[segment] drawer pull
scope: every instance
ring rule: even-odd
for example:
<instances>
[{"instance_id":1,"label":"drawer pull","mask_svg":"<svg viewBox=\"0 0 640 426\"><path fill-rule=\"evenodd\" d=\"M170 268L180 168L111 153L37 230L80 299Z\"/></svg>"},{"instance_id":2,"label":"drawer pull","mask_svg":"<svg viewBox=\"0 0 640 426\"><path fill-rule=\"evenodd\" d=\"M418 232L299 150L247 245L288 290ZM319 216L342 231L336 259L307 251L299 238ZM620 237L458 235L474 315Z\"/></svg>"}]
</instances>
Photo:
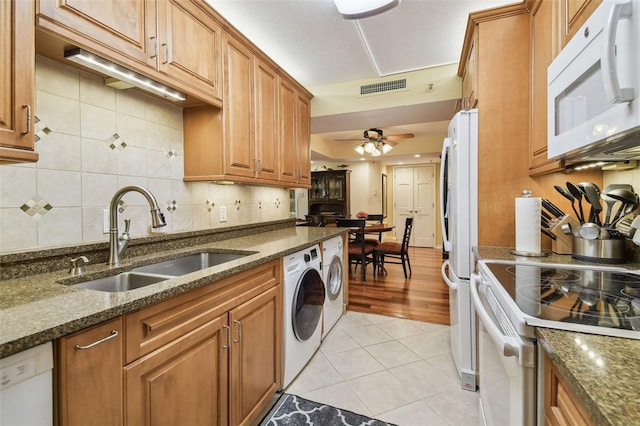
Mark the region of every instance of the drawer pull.
<instances>
[{"instance_id":1,"label":"drawer pull","mask_svg":"<svg viewBox=\"0 0 640 426\"><path fill-rule=\"evenodd\" d=\"M78 350L86 350L94 347L98 345L114 338L118 336L119 334L117 330L112 330L110 335L106 337L87 345L77 345L74 347Z\"/></svg>"},{"instance_id":2,"label":"drawer pull","mask_svg":"<svg viewBox=\"0 0 640 426\"><path fill-rule=\"evenodd\" d=\"M237 339L236 339L232 342L237 343L238 343L241 341L242 329L242 325L240 321L236 320L234 320L234 322L237 326L237 331L238 329L237 335Z\"/></svg>"},{"instance_id":3,"label":"drawer pull","mask_svg":"<svg viewBox=\"0 0 640 426\"><path fill-rule=\"evenodd\" d=\"M229 326L227 325L223 325L223 328L226 329L227 333L227 344L225 345L223 345L223 349L227 349L230 347L231 341L231 330Z\"/></svg>"}]
</instances>

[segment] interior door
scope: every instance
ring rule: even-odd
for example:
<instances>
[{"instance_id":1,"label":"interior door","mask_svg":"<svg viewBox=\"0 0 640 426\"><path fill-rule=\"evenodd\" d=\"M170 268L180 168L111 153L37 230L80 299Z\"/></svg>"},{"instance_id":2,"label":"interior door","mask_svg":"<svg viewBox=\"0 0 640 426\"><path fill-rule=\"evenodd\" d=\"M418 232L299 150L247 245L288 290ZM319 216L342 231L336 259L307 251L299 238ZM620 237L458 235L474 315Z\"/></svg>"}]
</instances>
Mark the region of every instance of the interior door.
<instances>
[{"instance_id":1,"label":"interior door","mask_svg":"<svg viewBox=\"0 0 640 426\"><path fill-rule=\"evenodd\" d=\"M412 167L399 167L394 170L394 214L395 234L397 239L401 240L403 234L405 219L413 216L414 222L410 245L418 247L435 247L435 165L429 165Z\"/></svg>"}]
</instances>

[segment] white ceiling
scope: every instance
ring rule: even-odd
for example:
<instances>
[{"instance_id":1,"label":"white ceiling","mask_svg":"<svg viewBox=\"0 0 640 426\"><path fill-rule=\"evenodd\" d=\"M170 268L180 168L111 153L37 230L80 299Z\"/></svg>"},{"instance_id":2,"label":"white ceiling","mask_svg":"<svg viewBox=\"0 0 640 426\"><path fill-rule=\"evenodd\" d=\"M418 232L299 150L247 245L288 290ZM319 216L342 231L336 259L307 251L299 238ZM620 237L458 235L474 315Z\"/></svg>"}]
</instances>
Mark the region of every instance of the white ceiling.
<instances>
[{"instance_id":1,"label":"white ceiling","mask_svg":"<svg viewBox=\"0 0 640 426\"><path fill-rule=\"evenodd\" d=\"M331 84L389 76L393 74L459 62L469 12L515 3L518 0L402 0L398 6L380 15L358 20L348 20L341 18L332 0L205 0L215 9L293 77L307 88ZM411 132L419 135L423 123L403 122L403 115L387 116L389 124L375 124L384 130L386 135ZM312 121L312 133L321 136L330 132L332 138L350 137L354 134L361 135L365 127L354 124L352 129L333 127L327 122L319 130L315 117ZM426 116L425 122L438 121ZM401 126L402 131L398 131L393 126ZM452 116L452 111L446 111L445 115ZM347 161L346 157L335 160ZM441 112L433 117L442 117Z\"/></svg>"}]
</instances>

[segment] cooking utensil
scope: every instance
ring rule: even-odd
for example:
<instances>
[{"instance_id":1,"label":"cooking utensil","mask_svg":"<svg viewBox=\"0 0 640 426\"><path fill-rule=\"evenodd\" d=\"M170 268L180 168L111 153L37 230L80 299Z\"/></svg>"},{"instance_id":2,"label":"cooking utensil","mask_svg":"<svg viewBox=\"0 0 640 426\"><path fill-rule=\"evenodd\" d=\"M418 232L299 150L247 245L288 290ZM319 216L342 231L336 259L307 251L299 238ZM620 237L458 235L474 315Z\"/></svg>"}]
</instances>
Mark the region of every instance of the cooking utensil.
<instances>
[{"instance_id":1,"label":"cooking utensil","mask_svg":"<svg viewBox=\"0 0 640 426\"><path fill-rule=\"evenodd\" d=\"M616 200L621 201L621 206L619 207L609 225L614 226L617 221L637 208L638 199L636 194L630 190L622 189L613 189L607 193L607 197L608 196ZM635 204L635 208L623 215L627 208L627 206L634 206Z\"/></svg>"},{"instance_id":2,"label":"cooking utensil","mask_svg":"<svg viewBox=\"0 0 640 426\"><path fill-rule=\"evenodd\" d=\"M571 202L571 206L574 212L579 219L579 214L575 207L575 197L566 189L558 185L554 185L554 187L558 193L559 193L564 197Z\"/></svg>"},{"instance_id":3,"label":"cooking utensil","mask_svg":"<svg viewBox=\"0 0 640 426\"><path fill-rule=\"evenodd\" d=\"M579 232L580 237L585 239L592 240L596 239L600 236L601 232L601 227L593 222L586 222L581 225Z\"/></svg>"},{"instance_id":4,"label":"cooking utensil","mask_svg":"<svg viewBox=\"0 0 640 426\"><path fill-rule=\"evenodd\" d=\"M561 229L565 235L573 235L573 232L572 227L570 223L565 223L561 225Z\"/></svg>"},{"instance_id":5,"label":"cooking utensil","mask_svg":"<svg viewBox=\"0 0 640 426\"><path fill-rule=\"evenodd\" d=\"M541 211L541 216L548 221L554 220L552 218L546 211L542 210Z\"/></svg>"},{"instance_id":6,"label":"cooking utensil","mask_svg":"<svg viewBox=\"0 0 640 426\"><path fill-rule=\"evenodd\" d=\"M582 205L582 199L584 194L580 188L574 184L568 181L566 183L567 188L574 198L578 200L579 204L580 215L578 217L581 223L584 223L585 221L584 217L584 213Z\"/></svg>"},{"instance_id":7,"label":"cooking utensil","mask_svg":"<svg viewBox=\"0 0 640 426\"><path fill-rule=\"evenodd\" d=\"M582 191L585 195L585 199L588 201L591 206L589 217L589 222L593 222L598 225L602 225L598 214L602 211L602 207L600 203L600 191L598 187L594 183L586 182L582 182L577 185Z\"/></svg>"}]
</instances>

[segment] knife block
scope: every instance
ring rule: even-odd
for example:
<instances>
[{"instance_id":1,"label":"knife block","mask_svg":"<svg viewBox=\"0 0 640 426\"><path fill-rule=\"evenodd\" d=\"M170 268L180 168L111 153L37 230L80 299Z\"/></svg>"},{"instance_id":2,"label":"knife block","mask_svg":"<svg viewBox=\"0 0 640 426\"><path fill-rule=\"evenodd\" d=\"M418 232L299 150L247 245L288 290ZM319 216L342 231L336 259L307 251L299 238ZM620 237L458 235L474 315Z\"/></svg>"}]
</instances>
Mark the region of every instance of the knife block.
<instances>
[{"instance_id":1,"label":"knife block","mask_svg":"<svg viewBox=\"0 0 640 426\"><path fill-rule=\"evenodd\" d=\"M556 239L552 240L552 252L558 254L567 254L571 255L573 252L573 234L565 234L562 229L562 225L569 224L574 232L580 227L580 223L576 219L569 215L565 215L564 217L560 218L557 222L549 231L556 236Z\"/></svg>"}]
</instances>

